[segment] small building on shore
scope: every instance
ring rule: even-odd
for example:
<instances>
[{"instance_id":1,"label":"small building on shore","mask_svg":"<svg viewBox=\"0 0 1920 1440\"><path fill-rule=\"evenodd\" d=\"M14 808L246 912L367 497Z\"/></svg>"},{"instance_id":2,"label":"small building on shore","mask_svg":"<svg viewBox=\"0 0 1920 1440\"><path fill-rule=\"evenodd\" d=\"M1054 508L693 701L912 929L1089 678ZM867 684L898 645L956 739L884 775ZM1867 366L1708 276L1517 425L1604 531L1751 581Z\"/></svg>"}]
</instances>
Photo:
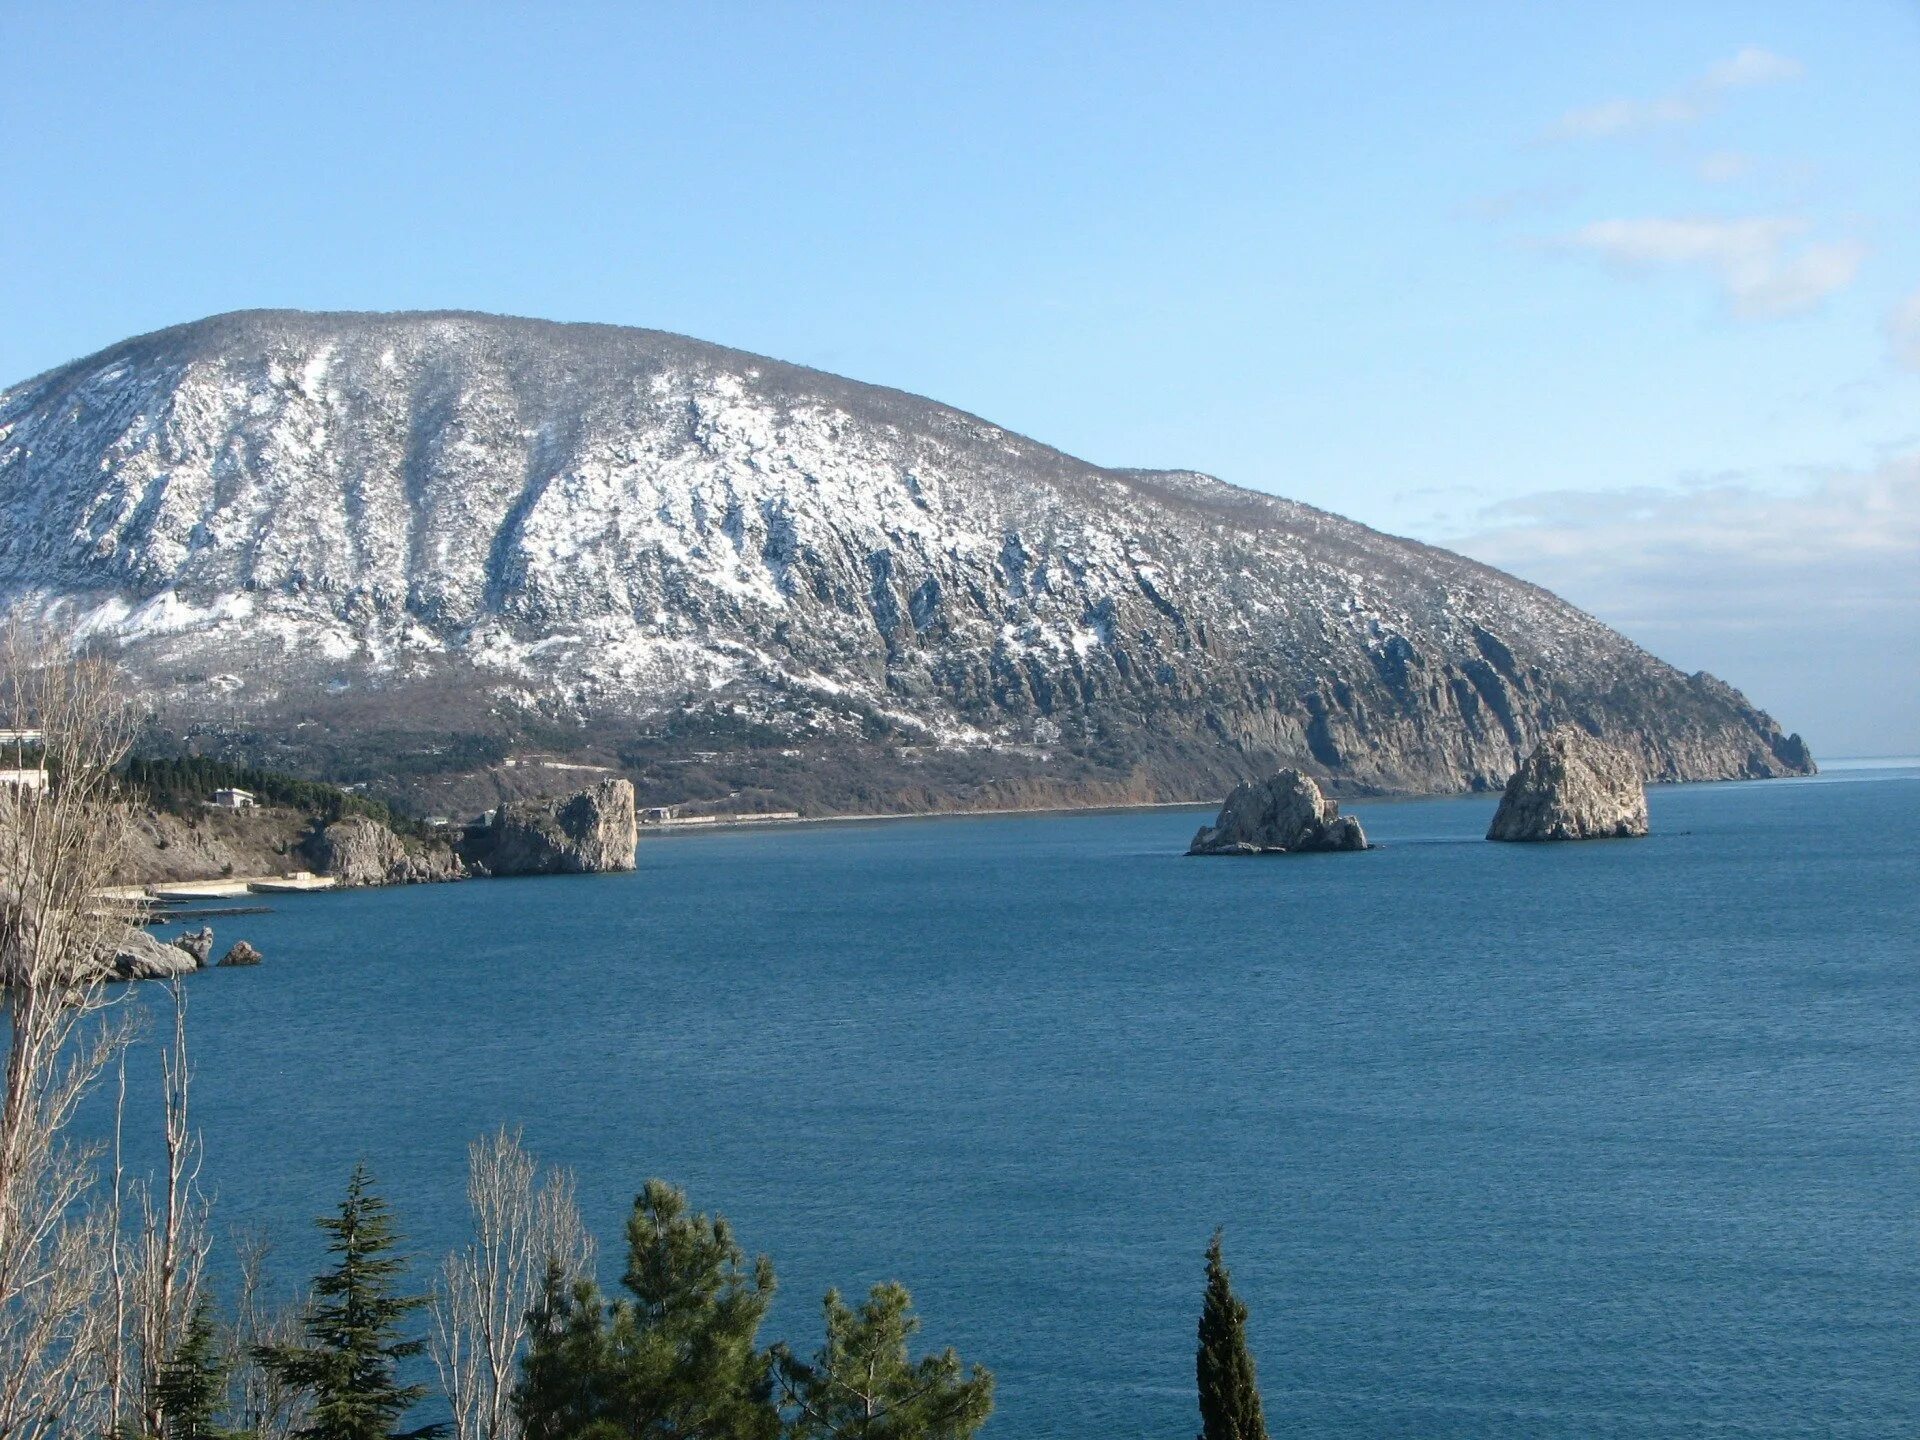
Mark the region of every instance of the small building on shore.
<instances>
[{"instance_id":1,"label":"small building on shore","mask_svg":"<svg viewBox=\"0 0 1920 1440\"><path fill-rule=\"evenodd\" d=\"M215 808L234 810L253 808L257 805L257 797L251 792L232 787L215 790L210 803Z\"/></svg>"}]
</instances>

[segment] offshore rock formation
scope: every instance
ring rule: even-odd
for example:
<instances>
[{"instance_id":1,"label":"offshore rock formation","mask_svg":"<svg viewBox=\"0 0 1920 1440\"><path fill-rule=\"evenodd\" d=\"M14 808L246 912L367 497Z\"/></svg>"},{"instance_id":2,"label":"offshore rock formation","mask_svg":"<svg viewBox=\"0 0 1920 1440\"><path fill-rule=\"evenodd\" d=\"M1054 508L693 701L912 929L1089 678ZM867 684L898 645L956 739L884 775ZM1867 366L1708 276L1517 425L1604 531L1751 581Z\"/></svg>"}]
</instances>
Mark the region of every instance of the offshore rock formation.
<instances>
[{"instance_id":1,"label":"offshore rock formation","mask_svg":"<svg viewBox=\"0 0 1920 1440\"><path fill-rule=\"evenodd\" d=\"M242 940L235 943L218 962L218 967L246 967L259 965L263 959L262 953L248 942Z\"/></svg>"},{"instance_id":2,"label":"offshore rock formation","mask_svg":"<svg viewBox=\"0 0 1920 1440\"><path fill-rule=\"evenodd\" d=\"M1363 831L1354 816L1340 816L1337 803L1324 795L1314 780L1293 769L1285 769L1261 784L1243 784L1231 792L1213 826L1202 826L1189 848L1189 855L1284 853L1310 851L1352 851L1368 849Z\"/></svg>"},{"instance_id":3,"label":"offshore rock formation","mask_svg":"<svg viewBox=\"0 0 1920 1440\"><path fill-rule=\"evenodd\" d=\"M1808 770L1806 748L1717 679L1684 675L1550 594L1473 561L1199 474L1098 468L935 402L659 332L452 313L381 315L249 311L134 338L0 393L0 606L72 626L120 655L176 732L208 752L310 774L342 770L403 776L422 810L501 793L472 778L523 745L625 769L670 798L704 765L718 794L782 773L771 808L916 808L997 803L996 796L1185 798L1297 765L1350 789L1446 791L1497 786L1544 733L1571 722L1615 740L1653 780L1764 776Z\"/></svg>"},{"instance_id":4,"label":"offshore rock formation","mask_svg":"<svg viewBox=\"0 0 1920 1440\"><path fill-rule=\"evenodd\" d=\"M1497 841L1549 841L1642 836L1648 834L1648 809L1643 781L1634 760L1627 753L1569 725L1547 735L1510 779L1486 838Z\"/></svg>"},{"instance_id":5,"label":"offshore rock formation","mask_svg":"<svg viewBox=\"0 0 1920 1440\"><path fill-rule=\"evenodd\" d=\"M368 817L354 815L317 828L306 840L304 849L317 871L334 877L342 888L440 882L465 878L466 870L458 855L447 845L409 845L386 826Z\"/></svg>"},{"instance_id":6,"label":"offshore rock formation","mask_svg":"<svg viewBox=\"0 0 1920 1440\"><path fill-rule=\"evenodd\" d=\"M633 786L624 779L604 781L557 801L511 801L500 806L485 831L468 838L465 858L475 869L496 876L619 871L635 869L638 836Z\"/></svg>"},{"instance_id":7,"label":"offshore rock formation","mask_svg":"<svg viewBox=\"0 0 1920 1440\"><path fill-rule=\"evenodd\" d=\"M172 944L192 957L197 968L203 968L209 963L214 945L214 934L211 926L203 926L197 930L187 931L173 939Z\"/></svg>"}]
</instances>

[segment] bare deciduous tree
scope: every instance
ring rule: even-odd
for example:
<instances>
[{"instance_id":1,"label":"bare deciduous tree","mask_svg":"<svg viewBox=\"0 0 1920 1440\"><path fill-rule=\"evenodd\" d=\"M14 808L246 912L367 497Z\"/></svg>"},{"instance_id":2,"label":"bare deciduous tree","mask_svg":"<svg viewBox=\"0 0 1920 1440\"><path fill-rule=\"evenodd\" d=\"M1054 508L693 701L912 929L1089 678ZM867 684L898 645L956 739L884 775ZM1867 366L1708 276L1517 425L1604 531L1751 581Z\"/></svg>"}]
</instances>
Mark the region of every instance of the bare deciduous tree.
<instances>
[{"instance_id":1,"label":"bare deciduous tree","mask_svg":"<svg viewBox=\"0 0 1920 1440\"><path fill-rule=\"evenodd\" d=\"M267 1296L266 1263L271 1247L263 1237L242 1235L235 1239L239 1278L227 1357L230 1377L229 1411L238 1432L255 1440L288 1440L309 1421L309 1398L259 1363L259 1350L298 1343L302 1336L302 1305L292 1302L272 1303Z\"/></svg>"},{"instance_id":2,"label":"bare deciduous tree","mask_svg":"<svg viewBox=\"0 0 1920 1440\"><path fill-rule=\"evenodd\" d=\"M551 1171L541 1180L535 1160L523 1149L518 1132L503 1129L470 1145L468 1193L475 1235L468 1247L447 1257L436 1297L432 1351L454 1418L456 1440L518 1440L520 1429L511 1404L516 1368L527 1339L527 1318L551 1264L571 1276L587 1275L592 1263L592 1240L581 1221L571 1172Z\"/></svg>"},{"instance_id":3,"label":"bare deciduous tree","mask_svg":"<svg viewBox=\"0 0 1920 1440\"><path fill-rule=\"evenodd\" d=\"M110 1290L112 1210L101 1198L100 1147L75 1145L67 1134L77 1106L127 1041L125 1019L103 1014L103 959L127 923L98 904L95 892L109 882L125 835L126 813L116 794L113 768L126 752L133 724L110 667L26 637L15 626L0 636L0 728L10 732L15 776L0 785L0 976L8 1025L4 1093L0 1098L0 1440L102 1430L108 1423L107 1356L115 1342ZM24 764L30 745L36 766Z\"/></svg>"},{"instance_id":4,"label":"bare deciduous tree","mask_svg":"<svg viewBox=\"0 0 1920 1440\"><path fill-rule=\"evenodd\" d=\"M198 1302L209 1247L208 1204L197 1185L202 1155L198 1136L189 1123L190 1064L187 1047L186 994L179 978L168 981L173 1004L172 1041L161 1051L165 1167L159 1199L144 1184L137 1189L141 1222L133 1285L133 1318L140 1362L141 1412L146 1434L164 1434L165 1418L158 1393L163 1370L176 1351Z\"/></svg>"}]
</instances>

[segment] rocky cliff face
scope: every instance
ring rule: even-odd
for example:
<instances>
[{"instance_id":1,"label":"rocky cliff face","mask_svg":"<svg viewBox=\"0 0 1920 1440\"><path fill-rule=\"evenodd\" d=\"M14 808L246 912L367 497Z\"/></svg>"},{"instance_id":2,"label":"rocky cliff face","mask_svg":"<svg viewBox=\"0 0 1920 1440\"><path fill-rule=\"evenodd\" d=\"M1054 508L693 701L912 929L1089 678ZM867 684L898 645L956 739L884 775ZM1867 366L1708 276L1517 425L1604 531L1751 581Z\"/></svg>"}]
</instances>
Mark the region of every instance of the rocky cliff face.
<instances>
[{"instance_id":1,"label":"rocky cliff face","mask_svg":"<svg viewBox=\"0 0 1920 1440\"><path fill-rule=\"evenodd\" d=\"M633 786L628 781L611 779L559 800L510 802L499 807L485 832L469 838L466 859L477 869L493 875L619 872L635 868L637 828Z\"/></svg>"},{"instance_id":2,"label":"rocky cliff face","mask_svg":"<svg viewBox=\"0 0 1920 1440\"><path fill-rule=\"evenodd\" d=\"M348 817L316 829L305 842L304 851L317 872L335 877L341 888L435 882L465 878L465 866L448 845L408 845L384 825L367 817Z\"/></svg>"},{"instance_id":3,"label":"rocky cliff face","mask_svg":"<svg viewBox=\"0 0 1920 1440\"><path fill-rule=\"evenodd\" d=\"M815 809L981 802L985 785L1031 794L1191 798L1290 764L1353 790L1491 788L1553 727L1570 722L1617 740L1653 780L1775 775L1810 768L1805 748L1718 680L1681 674L1551 595L1466 559L1196 474L1099 469L934 402L655 332L454 314L333 315L265 312L223 316L129 341L0 393L0 604L72 625L125 658L178 732L263 762L395 780L470 772L523 745L619 763L662 799L682 798L693 765L723 794L772 776Z\"/></svg>"},{"instance_id":4,"label":"rocky cliff face","mask_svg":"<svg viewBox=\"0 0 1920 1440\"><path fill-rule=\"evenodd\" d=\"M1648 833L1648 806L1639 768L1630 754L1575 727L1563 727L1544 738L1508 782L1486 838L1498 841L1551 841L1644 836Z\"/></svg>"},{"instance_id":5,"label":"rocky cliff face","mask_svg":"<svg viewBox=\"0 0 1920 1440\"><path fill-rule=\"evenodd\" d=\"M1239 785L1227 799L1213 825L1201 827L1190 846L1189 855L1251 854L1365 850L1369 846L1357 819L1340 815L1337 803L1324 795L1316 783L1296 770L1287 769L1261 783Z\"/></svg>"}]
</instances>

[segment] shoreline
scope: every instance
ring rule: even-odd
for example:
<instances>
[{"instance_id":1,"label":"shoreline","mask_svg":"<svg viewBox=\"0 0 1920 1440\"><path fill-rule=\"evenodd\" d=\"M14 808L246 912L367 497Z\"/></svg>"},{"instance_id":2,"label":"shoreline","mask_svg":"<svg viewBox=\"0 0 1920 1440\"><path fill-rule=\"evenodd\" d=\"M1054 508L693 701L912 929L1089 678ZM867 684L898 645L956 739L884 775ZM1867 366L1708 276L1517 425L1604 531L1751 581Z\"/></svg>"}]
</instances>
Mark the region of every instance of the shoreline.
<instances>
[{"instance_id":1,"label":"shoreline","mask_svg":"<svg viewBox=\"0 0 1920 1440\"><path fill-rule=\"evenodd\" d=\"M1216 811L1222 802L1216 798L1167 801L1125 802L1086 805L1002 806L910 811L769 817L733 816L637 824L636 853L650 839L675 835L847 825L866 825L905 821L1113 814L1187 810L1203 813ZM225 876L120 884L99 892L97 899L149 909L154 924L163 921L169 905L187 905L249 895L266 896L361 888L395 888L401 881L384 886L342 886L326 875L288 875L284 872L249 876ZM1398 792L1339 797L1344 805L1420 803L1475 798L1496 800L1499 791L1465 791L1438 793ZM1894 770L1920 761L1904 757L1841 757L1830 763L1840 774L1885 768ZM1760 784L1773 780L1819 781L1818 775L1651 782L1648 787Z\"/></svg>"}]
</instances>

